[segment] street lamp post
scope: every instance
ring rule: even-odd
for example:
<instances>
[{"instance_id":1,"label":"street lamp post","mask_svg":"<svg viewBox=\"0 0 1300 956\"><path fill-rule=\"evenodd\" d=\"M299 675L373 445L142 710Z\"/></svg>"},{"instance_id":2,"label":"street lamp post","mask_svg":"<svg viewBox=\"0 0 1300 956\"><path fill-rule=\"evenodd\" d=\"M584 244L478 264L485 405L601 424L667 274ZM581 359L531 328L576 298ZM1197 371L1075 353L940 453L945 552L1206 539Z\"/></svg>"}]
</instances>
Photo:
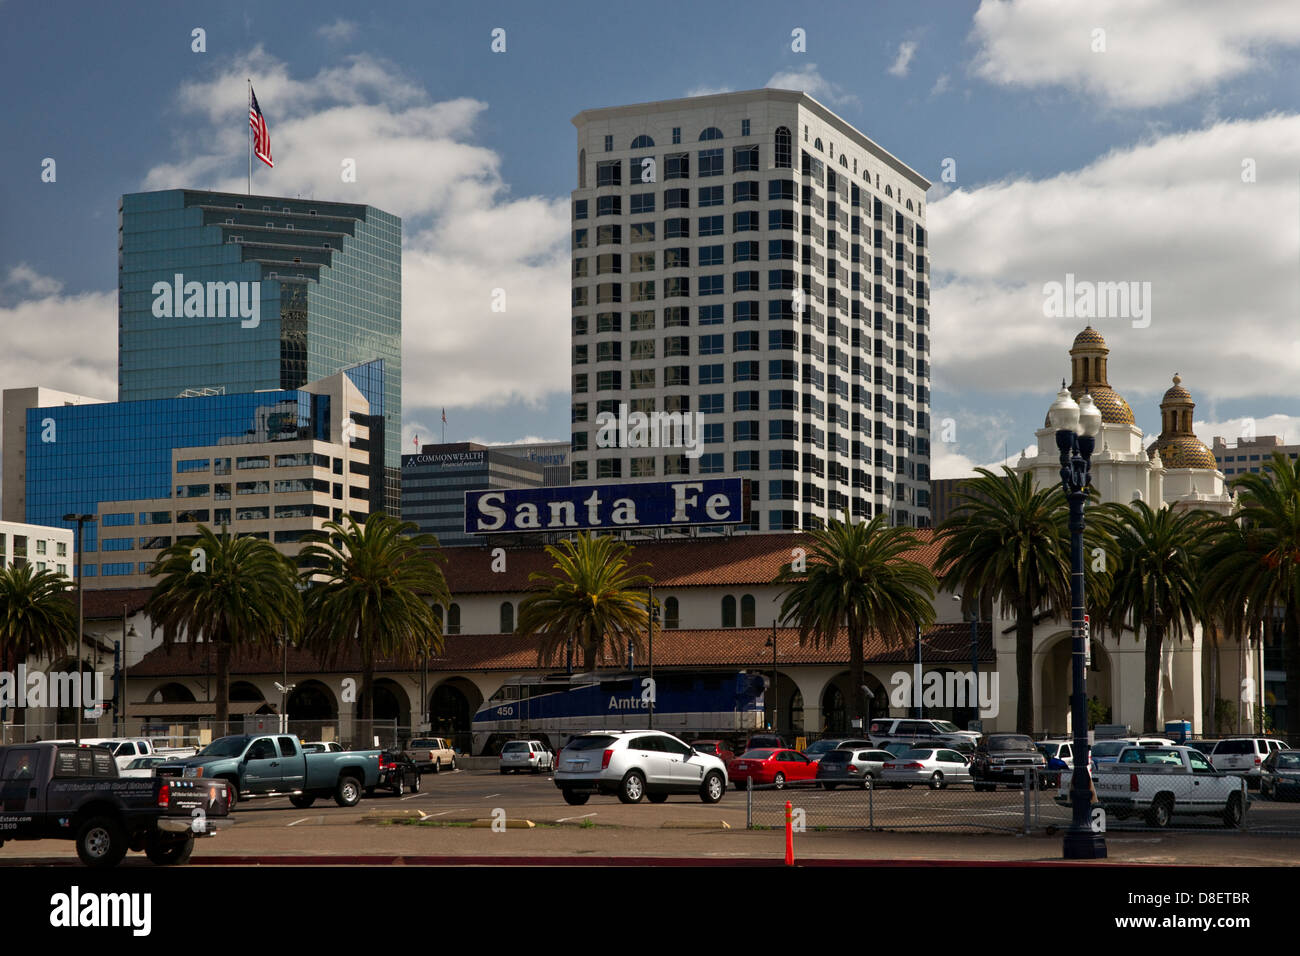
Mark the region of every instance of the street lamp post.
<instances>
[{"instance_id":1,"label":"street lamp post","mask_svg":"<svg viewBox=\"0 0 1300 956\"><path fill-rule=\"evenodd\" d=\"M654 706L656 692L654 680L653 645L655 610L653 591L652 585L648 589L647 612L648 638L648 662L650 685L650 694L648 702L648 728L653 730Z\"/></svg>"},{"instance_id":2,"label":"street lamp post","mask_svg":"<svg viewBox=\"0 0 1300 956\"><path fill-rule=\"evenodd\" d=\"M79 671L84 628L84 598L82 556L82 530L85 523L97 521L96 516L92 514L65 514L62 520L76 523L76 536L74 544L74 557L78 598L78 623L76 657ZM81 738L81 719L80 700L74 708L76 720L75 741L79 747ZM78 683L84 678L78 673Z\"/></svg>"},{"instance_id":3,"label":"street lamp post","mask_svg":"<svg viewBox=\"0 0 1300 956\"><path fill-rule=\"evenodd\" d=\"M779 707L776 689L777 677L777 621L773 620L772 634L766 645L772 647L772 681L771 688L772 716L771 729L774 733L778 733L779 715Z\"/></svg>"},{"instance_id":4,"label":"street lamp post","mask_svg":"<svg viewBox=\"0 0 1300 956\"><path fill-rule=\"evenodd\" d=\"M979 673L978 660L978 636L979 608L978 599L974 599L972 603L970 618L971 629L970 636L971 671L973 675L972 691L976 696L976 719L979 719L978 692L979 683L978 678ZM963 598L961 594L957 593L952 596L954 601L962 602Z\"/></svg>"},{"instance_id":5,"label":"street lamp post","mask_svg":"<svg viewBox=\"0 0 1300 956\"><path fill-rule=\"evenodd\" d=\"M139 636L133 624L128 627L127 616L127 605L123 603L123 623L122 654L120 668L121 691L120 712L122 731L123 736L130 733L127 724L128 716L127 691L127 669L129 649L129 638Z\"/></svg>"},{"instance_id":6,"label":"street lamp post","mask_svg":"<svg viewBox=\"0 0 1300 956\"><path fill-rule=\"evenodd\" d=\"M1099 859L1108 856L1104 835L1092 831L1090 818L1091 796L1086 701L1086 653L1084 629L1085 600L1083 547L1084 507L1090 482L1090 460L1101 425L1101 414L1088 394L1077 404L1062 381L1062 389L1048 412L1060 455L1060 474L1069 505L1069 528L1071 535L1071 569L1072 677L1071 709L1073 728L1073 769L1071 784L1072 821L1064 836L1063 854L1065 859Z\"/></svg>"}]
</instances>

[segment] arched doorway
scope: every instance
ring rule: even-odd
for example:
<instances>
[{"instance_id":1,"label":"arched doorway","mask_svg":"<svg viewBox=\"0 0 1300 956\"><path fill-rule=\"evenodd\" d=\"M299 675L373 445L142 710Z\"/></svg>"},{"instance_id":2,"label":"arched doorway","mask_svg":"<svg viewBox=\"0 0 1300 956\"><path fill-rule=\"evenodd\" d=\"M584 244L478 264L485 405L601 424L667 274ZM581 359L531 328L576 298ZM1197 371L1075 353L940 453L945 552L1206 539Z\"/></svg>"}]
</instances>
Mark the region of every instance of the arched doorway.
<instances>
[{"instance_id":1,"label":"arched doorway","mask_svg":"<svg viewBox=\"0 0 1300 956\"><path fill-rule=\"evenodd\" d=\"M825 734L846 734L859 732L861 728L852 728L850 711L852 702L850 676L847 669L832 678L822 692L821 704L822 710L822 727L816 729ZM889 694L883 684L871 672L863 671L863 684L869 689L866 698L866 712L862 715L864 728L871 719L889 713Z\"/></svg>"},{"instance_id":2,"label":"arched doorway","mask_svg":"<svg viewBox=\"0 0 1300 956\"><path fill-rule=\"evenodd\" d=\"M336 720L338 716L338 704L333 692L322 682L315 680L308 680L296 685L288 698L287 711L291 719L308 721L315 720Z\"/></svg>"},{"instance_id":3,"label":"arched doorway","mask_svg":"<svg viewBox=\"0 0 1300 956\"><path fill-rule=\"evenodd\" d=\"M406 725L409 720L410 710L410 699L405 690L390 678L379 678L374 681L374 704L371 719L378 721L395 721L400 725ZM357 713L361 713L365 695L358 692Z\"/></svg>"},{"instance_id":4,"label":"arched doorway","mask_svg":"<svg viewBox=\"0 0 1300 956\"><path fill-rule=\"evenodd\" d=\"M229 690L229 701L234 702L264 702L265 698L261 691L252 683L245 681L236 681L231 684Z\"/></svg>"},{"instance_id":5,"label":"arched doorway","mask_svg":"<svg viewBox=\"0 0 1300 956\"><path fill-rule=\"evenodd\" d=\"M462 677L455 677L442 681L432 692L429 705L429 719L432 733L460 739L459 735L464 735L465 743L463 749L467 749L473 715L483 703L482 694L473 683Z\"/></svg>"},{"instance_id":6,"label":"arched doorway","mask_svg":"<svg viewBox=\"0 0 1300 956\"><path fill-rule=\"evenodd\" d=\"M1035 724L1035 731L1064 735L1070 727L1070 697L1072 685L1072 639L1067 630L1056 636L1041 653L1042 662L1039 671L1040 705ZM1090 729L1099 723L1111 723L1113 718L1112 685L1112 660L1100 641L1093 639L1091 643L1091 663L1086 676L1086 694L1088 701Z\"/></svg>"}]
</instances>

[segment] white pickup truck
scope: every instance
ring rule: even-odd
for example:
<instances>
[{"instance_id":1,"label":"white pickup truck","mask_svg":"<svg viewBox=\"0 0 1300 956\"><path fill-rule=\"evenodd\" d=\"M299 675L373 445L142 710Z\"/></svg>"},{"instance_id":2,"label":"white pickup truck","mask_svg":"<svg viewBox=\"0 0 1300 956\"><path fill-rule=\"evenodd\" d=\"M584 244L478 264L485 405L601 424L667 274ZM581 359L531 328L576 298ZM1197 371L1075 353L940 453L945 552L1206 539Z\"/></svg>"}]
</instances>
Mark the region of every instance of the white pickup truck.
<instances>
[{"instance_id":1,"label":"white pickup truck","mask_svg":"<svg viewBox=\"0 0 1300 956\"><path fill-rule=\"evenodd\" d=\"M1218 772L1201 752L1184 746L1133 746L1121 751L1116 761L1102 766L1092 777L1096 796L1107 812L1121 820L1140 812L1151 827L1167 827L1175 815L1205 815L1218 817L1229 827L1239 827L1248 805L1246 783L1242 777ZM1056 799L1057 804L1069 806L1072 772L1063 771Z\"/></svg>"}]
</instances>

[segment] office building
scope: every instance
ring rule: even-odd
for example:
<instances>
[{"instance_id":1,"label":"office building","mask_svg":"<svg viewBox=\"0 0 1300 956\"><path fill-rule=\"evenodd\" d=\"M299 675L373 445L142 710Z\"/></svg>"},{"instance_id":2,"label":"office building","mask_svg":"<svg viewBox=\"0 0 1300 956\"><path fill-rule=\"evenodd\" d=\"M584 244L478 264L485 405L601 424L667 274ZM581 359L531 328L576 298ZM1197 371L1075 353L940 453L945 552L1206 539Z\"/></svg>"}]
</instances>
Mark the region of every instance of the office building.
<instances>
[{"instance_id":1,"label":"office building","mask_svg":"<svg viewBox=\"0 0 1300 956\"><path fill-rule=\"evenodd\" d=\"M87 588L127 588L153 585L148 569L164 547L195 533L198 524L273 541L285 554L296 554L302 534L348 514L362 519L384 499L381 436L368 430L369 404L352 375L383 387L381 373L373 369L342 372L299 389L28 409L26 425L27 521L61 526L64 513L93 514L98 520L83 527L83 577Z\"/></svg>"},{"instance_id":2,"label":"office building","mask_svg":"<svg viewBox=\"0 0 1300 956\"><path fill-rule=\"evenodd\" d=\"M506 489L544 487L548 465L527 459L500 446L490 446L469 442L424 445L419 454L404 455L402 490L404 505L404 519L416 523L422 532L435 533L441 546L483 544L479 536L464 534L465 492L497 488Z\"/></svg>"},{"instance_id":3,"label":"office building","mask_svg":"<svg viewBox=\"0 0 1300 956\"><path fill-rule=\"evenodd\" d=\"M768 89L584 111L577 115L577 187L572 194L572 472L574 483L718 474L748 478L753 509L746 531L811 528L846 513L859 520L889 511L892 524L929 525L930 345L929 274L924 177L805 93ZM625 407L628 414L658 415L665 429L611 434L600 425ZM664 416L676 414L701 427L699 437L674 430Z\"/></svg>"},{"instance_id":4,"label":"office building","mask_svg":"<svg viewBox=\"0 0 1300 956\"><path fill-rule=\"evenodd\" d=\"M26 463L27 413L29 409L59 406L74 406L103 403L103 399L86 397L49 388L28 387L5 389L0 400L3 409L0 445L3 449L3 481L0 490L0 520L8 522L24 522L26 518ZM41 426L47 439L56 437L45 424Z\"/></svg>"},{"instance_id":5,"label":"office building","mask_svg":"<svg viewBox=\"0 0 1300 956\"><path fill-rule=\"evenodd\" d=\"M0 521L0 569L29 563L36 571L49 570L71 577L73 572L74 532L67 528L28 524L19 522Z\"/></svg>"},{"instance_id":6,"label":"office building","mask_svg":"<svg viewBox=\"0 0 1300 956\"><path fill-rule=\"evenodd\" d=\"M397 515L400 508L401 335L401 219L368 205L176 189L122 196L119 211L119 401L163 400L180 396L248 393L265 389L294 390L350 367L363 366L377 374L382 361L383 391L357 379L374 415L383 418L386 510Z\"/></svg>"},{"instance_id":7,"label":"office building","mask_svg":"<svg viewBox=\"0 0 1300 956\"><path fill-rule=\"evenodd\" d=\"M542 465L544 469L543 486L564 486L570 483L570 464L571 446L569 441L555 442L521 443L490 446L494 450L518 457Z\"/></svg>"},{"instance_id":8,"label":"office building","mask_svg":"<svg viewBox=\"0 0 1300 956\"><path fill-rule=\"evenodd\" d=\"M1240 438L1230 444L1227 439L1217 436L1212 439L1212 452L1220 471L1230 479L1249 473L1260 473L1260 469L1271 461L1276 452L1294 461L1300 453L1300 444L1285 444L1278 435L1263 435L1252 439Z\"/></svg>"}]
</instances>

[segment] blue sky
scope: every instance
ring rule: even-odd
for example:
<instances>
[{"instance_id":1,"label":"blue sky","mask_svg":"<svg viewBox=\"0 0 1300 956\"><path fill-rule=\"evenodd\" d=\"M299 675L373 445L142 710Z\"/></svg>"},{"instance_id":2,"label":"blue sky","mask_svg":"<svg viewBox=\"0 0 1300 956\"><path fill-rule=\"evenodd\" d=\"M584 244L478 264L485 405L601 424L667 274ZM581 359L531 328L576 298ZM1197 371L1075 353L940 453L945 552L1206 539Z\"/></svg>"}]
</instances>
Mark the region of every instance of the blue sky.
<instances>
[{"instance_id":1,"label":"blue sky","mask_svg":"<svg viewBox=\"0 0 1300 956\"><path fill-rule=\"evenodd\" d=\"M0 73L6 128L0 155L0 195L10 227L0 231L0 315L7 343L0 364L4 387L35 384L114 397L116 205L120 193L171 186L242 187L246 167L244 78L251 73L270 127L277 169L255 171L254 191L371 202L404 217L405 423L408 435L436 436L440 408L447 408L449 441L568 437L568 194L575 184L573 114L587 108L770 85L804 89L932 180L935 474L958 474L1031 444L1081 321L1043 316L1043 285L1072 273L1085 280L1152 282L1152 322L1097 319L1112 348L1111 384L1127 397L1147 433L1159 431L1157 400L1177 370L1198 401L1197 432L1207 442L1253 416L1257 431L1300 439L1300 332L1300 123L1293 105L1300 17L1293 4L1262 2L1240 9L1165 0L1026 2L653 4L386 4L374 10L347 3L97 5L0 1ZM493 287L510 294L505 316L486 314ZM341 184L337 172L342 157L358 160L358 182ZM56 159L57 182L40 181L43 158ZM506 29L506 53L491 52L491 30ZM956 441L939 442L941 419L952 418ZM791 50L792 29L806 30L807 52ZM193 28L205 30L206 53L191 51ZM956 182L940 182L945 158L955 161Z\"/></svg>"}]
</instances>

